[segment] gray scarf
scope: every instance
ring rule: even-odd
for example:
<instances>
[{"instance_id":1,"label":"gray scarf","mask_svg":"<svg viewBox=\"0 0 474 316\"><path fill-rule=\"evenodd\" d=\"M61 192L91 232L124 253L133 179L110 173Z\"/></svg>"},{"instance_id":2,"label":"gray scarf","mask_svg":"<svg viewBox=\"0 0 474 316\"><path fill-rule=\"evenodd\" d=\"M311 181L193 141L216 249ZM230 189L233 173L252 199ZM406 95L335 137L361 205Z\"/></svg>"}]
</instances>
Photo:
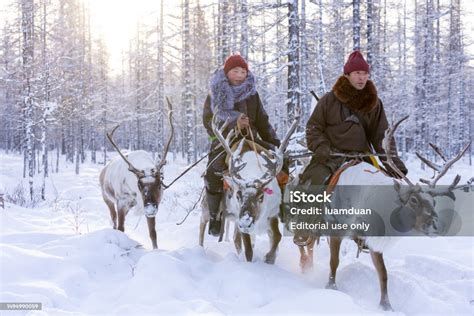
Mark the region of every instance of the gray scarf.
<instances>
[{"instance_id":1,"label":"gray scarf","mask_svg":"<svg viewBox=\"0 0 474 316\"><path fill-rule=\"evenodd\" d=\"M222 121L229 119L230 123L234 124L241 113L241 112L234 110L234 104L242 101L255 94L256 94L255 76L249 71L247 77L243 83L237 86L231 85L229 80L224 72L222 68L216 71L210 80L211 96L211 108L213 113L217 113L217 117Z\"/></svg>"}]
</instances>

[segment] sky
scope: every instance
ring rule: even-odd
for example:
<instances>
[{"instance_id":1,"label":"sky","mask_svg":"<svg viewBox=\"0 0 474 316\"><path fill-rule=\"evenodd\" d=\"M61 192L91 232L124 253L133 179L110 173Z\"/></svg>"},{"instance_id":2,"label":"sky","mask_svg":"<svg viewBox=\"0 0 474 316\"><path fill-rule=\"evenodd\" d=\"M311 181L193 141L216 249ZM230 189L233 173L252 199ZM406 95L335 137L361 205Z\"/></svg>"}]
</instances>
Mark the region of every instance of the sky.
<instances>
[{"instance_id":1,"label":"sky","mask_svg":"<svg viewBox=\"0 0 474 316\"><path fill-rule=\"evenodd\" d=\"M97 35L103 37L110 53L110 63L112 70L117 71L121 64L122 52L128 50L129 44L129 40L134 37L135 32L138 21L142 21L145 17L159 17L159 7L160 1L152 0L81 0L90 5L91 13L91 25L93 30ZM168 1L165 2L168 11L170 4L175 5L181 1Z\"/></svg>"}]
</instances>

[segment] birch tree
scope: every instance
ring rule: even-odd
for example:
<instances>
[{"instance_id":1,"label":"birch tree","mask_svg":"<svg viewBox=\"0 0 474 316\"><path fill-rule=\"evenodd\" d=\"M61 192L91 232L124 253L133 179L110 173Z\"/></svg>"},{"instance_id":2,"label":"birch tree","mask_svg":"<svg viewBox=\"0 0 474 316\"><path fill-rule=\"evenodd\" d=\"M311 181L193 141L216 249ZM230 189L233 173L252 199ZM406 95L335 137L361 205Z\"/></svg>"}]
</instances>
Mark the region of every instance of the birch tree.
<instances>
[{"instance_id":1,"label":"birch tree","mask_svg":"<svg viewBox=\"0 0 474 316\"><path fill-rule=\"evenodd\" d=\"M361 46L361 35L360 31L361 27L360 16L360 0L352 0L353 8L353 50L360 50Z\"/></svg>"},{"instance_id":2,"label":"birch tree","mask_svg":"<svg viewBox=\"0 0 474 316\"><path fill-rule=\"evenodd\" d=\"M157 95L157 100L158 116L156 121L157 125L157 133L156 137L157 145L157 151L160 156L163 153L165 140L164 135L164 92L164 30L164 15L163 10L164 0L160 0L160 16L157 25L157 88L158 86Z\"/></svg>"},{"instance_id":3,"label":"birch tree","mask_svg":"<svg viewBox=\"0 0 474 316\"><path fill-rule=\"evenodd\" d=\"M449 35L448 66L448 94L447 125L449 153L458 151L463 139L463 131L466 125L461 124L464 120L463 116L464 112L464 106L461 106L463 100L460 98L462 85L462 78L461 74L462 70L462 60L460 20L460 0L451 0L450 22Z\"/></svg>"},{"instance_id":4,"label":"birch tree","mask_svg":"<svg viewBox=\"0 0 474 316\"><path fill-rule=\"evenodd\" d=\"M292 122L295 115L295 110L300 108L301 93L300 82L300 53L299 49L300 45L299 41L300 37L298 4L298 0L290 0L288 3L288 90L286 107L288 112L288 121L284 129L288 128L288 124Z\"/></svg>"},{"instance_id":5,"label":"birch tree","mask_svg":"<svg viewBox=\"0 0 474 316\"><path fill-rule=\"evenodd\" d=\"M229 14L230 8L228 0L218 0L218 18L217 22L218 28L218 35L217 41L218 39L217 52L217 64L222 65L229 54L230 56L231 51L230 47L231 43L230 34L231 36L230 27L230 19Z\"/></svg>"},{"instance_id":6,"label":"birch tree","mask_svg":"<svg viewBox=\"0 0 474 316\"><path fill-rule=\"evenodd\" d=\"M33 154L34 148L34 110L33 89L33 85L32 81L34 76L33 72L34 52L34 17L35 9L33 0L21 0L21 16L22 44L22 70L23 76L22 99L22 103L24 115L25 133L25 153L28 172L28 176L30 200L33 201L34 195L33 179L34 177L34 158Z\"/></svg>"},{"instance_id":7,"label":"birch tree","mask_svg":"<svg viewBox=\"0 0 474 316\"><path fill-rule=\"evenodd\" d=\"M248 48L249 44L248 25L249 14L248 9L248 5L247 0L240 0L240 37L241 35L240 42L240 53L244 58L244 59L248 60Z\"/></svg>"},{"instance_id":8,"label":"birch tree","mask_svg":"<svg viewBox=\"0 0 474 316\"><path fill-rule=\"evenodd\" d=\"M186 157L188 164L198 159L194 143L194 126L193 95L191 79L192 60L190 46L191 37L190 30L189 0L184 0L183 11L183 67L182 72L184 88L182 97L185 110L185 119L184 140L186 151Z\"/></svg>"},{"instance_id":9,"label":"birch tree","mask_svg":"<svg viewBox=\"0 0 474 316\"><path fill-rule=\"evenodd\" d=\"M300 54L300 82L301 108L303 117L309 117L310 113L310 107L311 103L308 85L310 67L308 47L307 39L308 35L306 31L307 28L306 23L306 1L302 0L301 5L300 36L301 47Z\"/></svg>"}]
</instances>

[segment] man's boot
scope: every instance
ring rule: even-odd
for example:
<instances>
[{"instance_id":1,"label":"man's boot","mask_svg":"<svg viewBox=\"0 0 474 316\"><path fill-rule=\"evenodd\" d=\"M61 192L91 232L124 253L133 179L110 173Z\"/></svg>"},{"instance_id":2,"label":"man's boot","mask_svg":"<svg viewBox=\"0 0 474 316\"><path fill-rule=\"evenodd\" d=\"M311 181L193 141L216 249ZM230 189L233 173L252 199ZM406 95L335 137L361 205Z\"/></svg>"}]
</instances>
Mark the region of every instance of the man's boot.
<instances>
[{"instance_id":1,"label":"man's boot","mask_svg":"<svg viewBox=\"0 0 474 316\"><path fill-rule=\"evenodd\" d=\"M219 210L220 204L223 194L224 193L214 193L206 192L206 197L207 199L210 216L209 227L209 234L213 236L219 236L221 227L221 222L220 218L217 218Z\"/></svg>"}]
</instances>

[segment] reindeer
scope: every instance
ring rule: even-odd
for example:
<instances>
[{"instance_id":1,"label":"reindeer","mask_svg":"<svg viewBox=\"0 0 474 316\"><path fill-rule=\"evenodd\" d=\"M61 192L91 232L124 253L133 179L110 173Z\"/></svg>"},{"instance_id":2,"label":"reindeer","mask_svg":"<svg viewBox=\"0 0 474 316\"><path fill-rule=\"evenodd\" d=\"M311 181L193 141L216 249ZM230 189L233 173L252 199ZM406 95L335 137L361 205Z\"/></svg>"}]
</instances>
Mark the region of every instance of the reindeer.
<instances>
[{"instance_id":1,"label":"reindeer","mask_svg":"<svg viewBox=\"0 0 474 316\"><path fill-rule=\"evenodd\" d=\"M125 156L120 150L113 139L113 135L119 125L114 128L111 133L107 133L107 137L110 142L119 155L111 160L102 170L100 174L100 184L103 198L109 209L114 229L124 232L124 227L125 217L131 208L135 207L139 210L143 210L147 219L149 234L154 249L157 249L157 241L155 225L155 219L162 196L163 192L163 175L161 170L166 163L166 157L174 132L174 128L172 122L172 106L169 100L167 99L169 111L169 120L171 128L170 136L166 145L162 159L155 162L150 154L144 150L132 151Z\"/></svg>"},{"instance_id":2,"label":"reindeer","mask_svg":"<svg viewBox=\"0 0 474 316\"><path fill-rule=\"evenodd\" d=\"M428 188L415 184L398 169L391 158L394 153L391 145L394 133L401 122L408 118L408 116L399 121L387 130L383 142L383 147L387 155L387 163L400 179L395 179L376 171L374 167L367 163L362 162L344 171L340 177L338 185L358 185L362 182L377 185L393 185L393 194L401 207L409 213L412 220L408 228L429 236L437 235L439 230L438 215L435 210L435 196L447 196L454 200L453 191L461 178L457 175L451 185L444 189L436 188L436 184L439 180L455 162L459 160L469 147L469 143L453 158L449 161L444 157L436 146L430 144L446 163L442 166L438 166L417 154L420 159L438 173L432 181L420 179L422 183L428 184ZM381 294L380 299L380 307L385 310L392 310L388 295L387 286L388 277L383 258L383 250L397 238L391 237L370 237L352 236L359 244L359 251L362 246L367 247L378 275ZM316 239L314 234L309 233L295 236L294 242L300 248L300 265L304 270L312 266L313 258L313 249ZM330 254L330 275L326 288L336 289L336 274L339 263L339 254L342 236L329 236ZM349 205L367 204L367 200L374 194L370 188L362 189L358 195L349 198ZM343 190L339 190L337 185L332 195L344 195ZM304 250L305 245L308 251ZM402 186L403 181L406 185Z\"/></svg>"},{"instance_id":3,"label":"reindeer","mask_svg":"<svg viewBox=\"0 0 474 316\"><path fill-rule=\"evenodd\" d=\"M253 258L251 235L267 232L271 241L271 247L264 260L266 263L273 264L276 258L276 253L281 236L278 226L278 217L281 200L281 192L276 177L283 167L283 155L291 135L297 127L298 121L297 118L291 126L276 152L270 150L258 152L251 150L242 152L247 139L241 139L235 151L231 151L230 142L234 135L232 129L224 139L223 133L229 122L224 123L222 127L218 128L215 114L212 121L213 131L229 158L229 174L223 176L229 188L225 195L224 201L221 205L221 212L228 218L235 220L236 224L234 235L234 244L238 253L242 252L242 240L244 245L246 261L251 262ZM202 246L208 211L203 207L200 229L200 245Z\"/></svg>"}]
</instances>

